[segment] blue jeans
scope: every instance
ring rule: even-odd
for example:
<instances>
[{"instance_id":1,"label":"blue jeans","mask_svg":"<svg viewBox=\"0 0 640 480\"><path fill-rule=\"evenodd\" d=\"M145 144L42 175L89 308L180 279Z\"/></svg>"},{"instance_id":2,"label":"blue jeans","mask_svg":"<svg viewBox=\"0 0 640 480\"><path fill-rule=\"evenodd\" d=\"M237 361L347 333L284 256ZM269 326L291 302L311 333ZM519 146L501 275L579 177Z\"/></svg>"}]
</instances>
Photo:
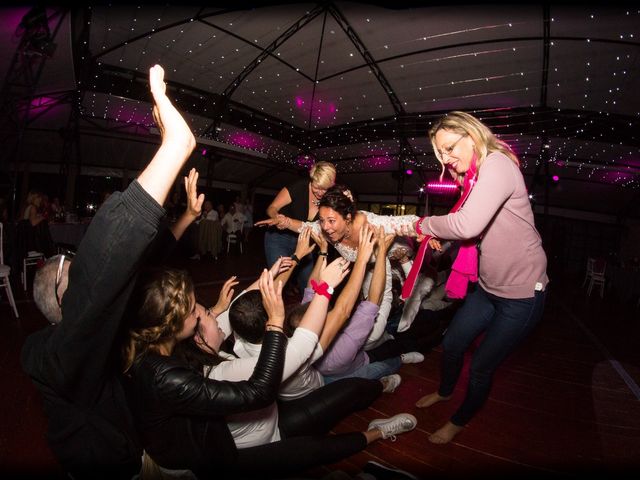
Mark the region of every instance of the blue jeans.
<instances>
[{"instance_id":1,"label":"blue jeans","mask_svg":"<svg viewBox=\"0 0 640 480\"><path fill-rule=\"evenodd\" d=\"M264 245L267 267L268 269L277 261L280 256L287 257L291 256L295 251L298 238L297 234L287 231L280 231L271 229L266 232L264 238ZM300 292L304 292L315 261L315 256L312 253L301 260L294 273Z\"/></svg>"},{"instance_id":2,"label":"blue jeans","mask_svg":"<svg viewBox=\"0 0 640 480\"><path fill-rule=\"evenodd\" d=\"M523 339L527 337L542 317L546 292L535 292L535 297L519 299L507 299L488 293L478 285L466 297L464 303L456 313L447 330L442 343L443 354L439 392L440 396L450 396L453 392L463 366L464 356L472 342L482 333L486 334L472 356L468 387L463 403L450 419L452 423L459 426L464 426L482 406L488 397L494 373L498 367Z\"/></svg>"},{"instance_id":3,"label":"blue jeans","mask_svg":"<svg viewBox=\"0 0 640 480\"><path fill-rule=\"evenodd\" d=\"M400 356L393 357L383 360L370 363L359 368L351 372L342 375L334 376L324 376L325 385L343 378L354 377L373 379L379 379L385 376L396 373L402 365L402 362Z\"/></svg>"}]
</instances>

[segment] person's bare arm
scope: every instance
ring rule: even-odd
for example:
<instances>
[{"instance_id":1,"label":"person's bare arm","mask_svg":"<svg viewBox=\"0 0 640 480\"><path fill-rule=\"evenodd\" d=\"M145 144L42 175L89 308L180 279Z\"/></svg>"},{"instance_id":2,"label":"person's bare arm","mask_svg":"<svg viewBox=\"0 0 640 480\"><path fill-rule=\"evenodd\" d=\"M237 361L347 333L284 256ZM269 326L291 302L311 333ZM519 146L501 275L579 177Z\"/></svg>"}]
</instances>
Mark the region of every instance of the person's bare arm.
<instances>
[{"instance_id":1,"label":"person's bare arm","mask_svg":"<svg viewBox=\"0 0 640 480\"><path fill-rule=\"evenodd\" d=\"M349 317L358 298L362 285L368 261L372 254L375 242L373 228L368 224L364 224L360 231L358 253L350 278L336 301L335 305L328 314L326 322L319 341L324 351L331 343Z\"/></svg>"},{"instance_id":2,"label":"person's bare arm","mask_svg":"<svg viewBox=\"0 0 640 480\"><path fill-rule=\"evenodd\" d=\"M311 229L306 228L299 234L296 247L294 254L298 259L300 261L314 250L316 244L310 243L310 239ZM281 280L285 285L288 280L299 263L289 257L292 261L291 268L283 271L276 277L277 280Z\"/></svg>"},{"instance_id":3,"label":"person's bare arm","mask_svg":"<svg viewBox=\"0 0 640 480\"><path fill-rule=\"evenodd\" d=\"M191 168L188 177L184 177L184 184L188 202L187 208L185 211L175 223L171 225L170 229L176 240L180 240L180 239L186 230L200 215L202 211L202 205L204 201L204 194L197 195L197 183L199 174L195 168Z\"/></svg>"},{"instance_id":4,"label":"person's bare arm","mask_svg":"<svg viewBox=\"0 0 640 480\"><path fill-rule=\"evenodd\" d=\"M161 66L155 65L150 69L149 76L150 88L154 102L153 115L162 136L161 145L151 161L138 177L138 182L142 187L158 204L163 205L176 177L196 146L196 142L194 136L186 122L166 94L166 85L164 81L164 71Z\"/></svg>"},{"instance_id":5,"label":"person's bare arm","mask_svg":"<svg viewBox=\"0 0 640 480\"><path fill-rule=\"evenodd\" d=\"M316 232L312 230L310 234L314 241L319 247L319 252L318 257L310 274L307 286L309 288L311 280L319 281L320 274L324 266L326 266L328 258L328 243L322 232Z\"/></svg>"},{"instance_id":6,"label":"person's bare arm","mask_svg":"<svg viewBox=\"0 0 640 480\"><path fill-rule=\"evenodd\" d=\"M395 236L394 234L385 234L384 226L379 226L376 230L376 245L377 249L376 254L376 259L368 295L367 300L375 304L380 305L385 290L386 278L386 262L387 252Z\"/></svg>"}]
</instances>

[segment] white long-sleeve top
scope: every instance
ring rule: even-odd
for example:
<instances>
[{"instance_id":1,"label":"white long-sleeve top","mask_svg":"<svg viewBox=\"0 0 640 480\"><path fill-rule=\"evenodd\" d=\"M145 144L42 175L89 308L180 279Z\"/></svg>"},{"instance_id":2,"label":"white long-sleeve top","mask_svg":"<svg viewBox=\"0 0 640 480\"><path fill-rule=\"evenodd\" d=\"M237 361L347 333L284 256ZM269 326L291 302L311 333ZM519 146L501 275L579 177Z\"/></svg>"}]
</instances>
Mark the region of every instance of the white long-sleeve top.
<instances>
[{"instance_id":1,"label":"white long-sleeve top","mask_svg":"<svg viewBox=\"0 0 640 480\"><path fill-rule=\"evenodd\" d=\"M257 410L227 416L226 419L237 448L247 448L253 446L262 445L280 440L280 433L278 427L278 410L276 402L267 407ZM211 369L207 374L209 378L217 380L236 381L248 380L254 371L260 351L261 345L250 344L240 340L235 342L240 348L234 348L241 358L222 362ZM308 364L318 344L318 336L313 332L302 327L298 327L288 342L285 357L283 373L283 382L297 379L299 370Z\"/></svg>"}]
</instances>

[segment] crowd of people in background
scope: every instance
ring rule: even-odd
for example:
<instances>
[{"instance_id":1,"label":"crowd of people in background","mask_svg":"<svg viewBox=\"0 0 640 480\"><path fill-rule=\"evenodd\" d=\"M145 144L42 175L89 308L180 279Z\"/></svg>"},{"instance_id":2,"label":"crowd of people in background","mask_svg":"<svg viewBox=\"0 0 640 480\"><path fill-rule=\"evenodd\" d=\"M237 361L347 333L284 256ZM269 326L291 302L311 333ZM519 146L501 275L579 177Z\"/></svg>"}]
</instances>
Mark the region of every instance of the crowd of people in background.
<instances>
[{"instance_id":1,"label":"crowd of people in background","mask_svg":"<svg viewBox=\"0 0 640 480\"><path fill-rule=\"evenodd\" d=\"M485 334L473 356L466 395L456 413L428 438L434 444L450 443L479 411L489 394L495 370L541 320L547 284L546 261L515 154L474 116L454 111L435 123L429 135L438 160L463 189L461 199L447 216L381 215L358 209L357 193L338 181L335 166L328 162L316 162L308 179L283 187L266 210L267 219L256 219L249 199L238 196L226 206L198 191L198 173L194 168L175 186L195 146L195 137L166 94L163 69L156 65L148 72L155 119L162 134L160 147L140 175L122 192L113 192L98 209L74 257L50 254L33 282L34 300L51 325L29 336L22 350L21 364L43 396L48 422L47 440L63 468L74 478L234 478L279 478L350 457L378 441L392 440L417 428L417 418L406 411L370 421L365 429L337 434L329 433L344 417L368 407L382 395L392 395L401 383L401 365L421 362L434 346L443 345L439 390L412 400L419 409L450 399L459 377L464 354L478 335ZM236 295L237 277L231 275L222 287L217 303L209 308L199 302L190 273L165 265L181 241L191 245L191 259L218 258L230 236L245 243L253 226L267 230L264 246L265 264L256 270L256 281ZM20 217L34 227L55 215L60 205L33 191ZM364 471L413 479L418 472L391 471L373 462ZM289 282L297 286L295 302L286 303L283 292Z\"/></svg>"}]
</instances>

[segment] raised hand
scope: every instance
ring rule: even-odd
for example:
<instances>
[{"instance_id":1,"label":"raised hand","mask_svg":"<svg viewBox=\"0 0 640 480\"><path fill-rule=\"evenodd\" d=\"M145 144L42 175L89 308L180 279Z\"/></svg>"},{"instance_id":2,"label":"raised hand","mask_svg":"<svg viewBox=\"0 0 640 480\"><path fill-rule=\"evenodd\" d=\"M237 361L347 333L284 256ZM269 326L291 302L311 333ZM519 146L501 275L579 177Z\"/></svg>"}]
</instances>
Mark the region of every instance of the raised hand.
<instances>
[{"instance_id":1,"label":"raised hand","mask_svg":"<svg viewBox=\"0 0 640 480\"><path fill-rule=\"evenodd\" d=\"M213 312L219 315L228 309L234 294L234 290L233 287L239 283L236 279L236 276L232 276L224 283L218 298L216 305L212 308L212 312Z\"/></svg>"},{"instance_id":2,"label":"raised hand","mask_svg":"<svg viewBox=\"0 0 640 480\"><path fill-rule=\"evenodd\" d=\"M275 278L282 273L285 272L291 268L293 264L293 260L289 257L279 257L277 261L273 264L269 271L272 275L274 279Z\"/></svg>"},{"instance_id":3,"label":"raised hand","mask_svg":"<svg viewBox=\"0 0 640 480\"><path fill-rule=\"evenodd\" d=\"M312 229L311 232L311 236L314 241L318 246L320 252L325 252L325 254L328 250L328 242L325 236L320 232L319 233Z\"/></svg>"},{"instance_id":4,"label":"raised hand","mask_svg":"<svg viewBox=\"0 0 640 480\"><path fill-rule=\"evenodd\" d=\"M315 243L310 243L310 238L312 229L309 227L304 227L299 235L295 251L295 255L300 259L304 258L307 255L313 251L316 245Z\"/></svg>"},{"instance_id":5,"label":"raised hand","mask_svg":"<svg viewBox=\"0 0 640 480\"><path fill-rule=\"evenodd\" d=\"M187 212L195 218L199 217L202 211L202 206L205 198L204 194L197 195L197 183L199 174L195 168L191 168L188 177L184 177L184 185L188 201Z\"/></svg>"},{"instance_id":6,"label":"raised hand","mask_svg":"<svg viewBox=\"0 0 640 480\"><path fill-rule=\"evenodd\" d=\"M371 224L367 223L362 226L359 233L358 260L368 262L373 252L376 241L375 236L376 232L374 227Z\"/></svg>"},{"instance_id":7,"label":"raised hand","mask_svg":"<svg viewBox=\"0 0 640 480\"><path fill-rule=\"evenodd\" d=\"M277 281L275 286L273 277L271 273L265 269L264 269L259 279L258 284L262 299L263 305L268 316L268 323L283 326L285 315L285 310L282 295L282 291L283 285L281 281Z\"/></svg>"},{"instance_id":8,"label":"raised hand","mask_svg":"<svg viewBox=\"0 0 640 480\"><path fill-rule=\"evenodd\" d=\"M325 282L333 288L340 284L350 271L349 267L351 263L345 259L341 257L336 259L328 265L325 266L320 273L320 280Z\"/></svg>"}]
</instances>

